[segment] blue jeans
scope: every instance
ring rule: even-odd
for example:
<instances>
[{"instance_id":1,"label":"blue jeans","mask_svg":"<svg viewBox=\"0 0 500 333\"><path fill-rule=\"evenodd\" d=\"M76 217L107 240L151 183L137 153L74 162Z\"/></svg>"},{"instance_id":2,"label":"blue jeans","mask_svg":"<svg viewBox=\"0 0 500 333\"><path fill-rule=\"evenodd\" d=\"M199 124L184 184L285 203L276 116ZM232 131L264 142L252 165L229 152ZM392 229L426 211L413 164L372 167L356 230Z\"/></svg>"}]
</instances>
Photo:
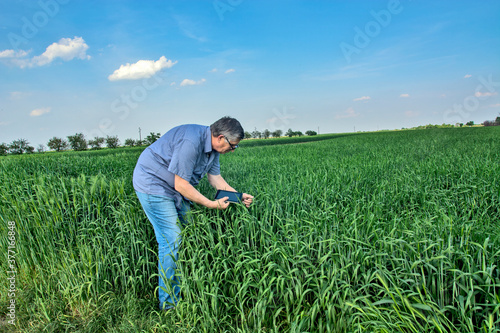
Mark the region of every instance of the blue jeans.
<instances>
[{"instance_id":1,"label":"blue jeans","mask_svg":"<svg viewBox=\"0 0 500 333\"><path fill-rule=\"evenodd\" d=\"M181 241L180 228L177 223L177 219L184 223L186 215L190 208L188 203L183 201L182 209L178 211L175 205L174 199L163 195L151 195L135 191L147 216L153 227L158 245L158 252L159 259L158 263L159 277L159 293L160 309L168 309L176 305L179 298L180 291L178 278L175 274L176 266L176 261L178 258L178 251Z\"/></svg>"}]
</instances>

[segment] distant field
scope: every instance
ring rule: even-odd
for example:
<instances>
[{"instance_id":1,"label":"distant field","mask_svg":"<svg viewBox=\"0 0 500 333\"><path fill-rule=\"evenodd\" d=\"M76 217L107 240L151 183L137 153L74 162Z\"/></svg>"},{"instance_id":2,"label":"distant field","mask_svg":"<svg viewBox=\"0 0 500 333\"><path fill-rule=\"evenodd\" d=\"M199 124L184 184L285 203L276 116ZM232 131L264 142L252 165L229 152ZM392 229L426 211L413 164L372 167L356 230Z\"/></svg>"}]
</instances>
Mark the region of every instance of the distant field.
<instances>
[{"instance_id":1,"label":"distant field","mask_svg":"<svg viewBox=\"0 0 500 333\"><path fill-rule=\"evenodd\" d=\"M8 272L9 221L15 232L15 263L17 267L15 299L16 329L23 332L425 332L500 332L500 127L485 127L363 133L302 138L314 141L297 144L300 138L244 141L236 152L221 157L222 174L236 189L255 195L255 205L249 209L234 204L222 212L195 206L192 211L192 222L184 228L179 264L182 277L182 300L177 308L164 313L157 313L156 240L132 188L132 172L142 148L42 154L0 157L0 243L4 257L0 278L0 330L10 331L6 316L10 302ZM198 188L209 197L216 193L204 179Z\"/></svg>"}]
</instances>

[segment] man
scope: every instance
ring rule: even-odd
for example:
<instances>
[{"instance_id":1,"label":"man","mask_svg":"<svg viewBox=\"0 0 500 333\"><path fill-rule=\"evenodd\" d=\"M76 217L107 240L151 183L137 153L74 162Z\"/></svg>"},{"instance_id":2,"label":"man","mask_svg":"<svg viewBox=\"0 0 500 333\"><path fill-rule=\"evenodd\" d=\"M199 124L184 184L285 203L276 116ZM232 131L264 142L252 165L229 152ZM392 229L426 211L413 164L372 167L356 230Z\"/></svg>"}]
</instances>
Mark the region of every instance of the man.
<instances>
[{"instance_id":1,"label":"man","mask_svg":"<svg viewBox=\"0 0 500 333\"><path fill-rule=\"evenodd\" d=\"M133 183L136 193L147 216L153 227L158 244L159 252L159 297L161 309L166 309L176 306L179 294L178 282L175 273L178 248L181 242L180 229L177 223L177 217L182 222L186 222L184 218L189 209L191 201L209 208L225 210L229 205L228 196L218 200L210 200L200 193L195 187L206 173L209 183L216 189L235 191L220 175L219 154L224 154L235 150L238 146L239 141L244 138L244 130L235 118L225 117L220 119L210 126L194 125L181 125L170 130L142 152L133 173ZM253 196L243 193L242 201L248 208L252 202Z\"/></svg>"}]
</instances>

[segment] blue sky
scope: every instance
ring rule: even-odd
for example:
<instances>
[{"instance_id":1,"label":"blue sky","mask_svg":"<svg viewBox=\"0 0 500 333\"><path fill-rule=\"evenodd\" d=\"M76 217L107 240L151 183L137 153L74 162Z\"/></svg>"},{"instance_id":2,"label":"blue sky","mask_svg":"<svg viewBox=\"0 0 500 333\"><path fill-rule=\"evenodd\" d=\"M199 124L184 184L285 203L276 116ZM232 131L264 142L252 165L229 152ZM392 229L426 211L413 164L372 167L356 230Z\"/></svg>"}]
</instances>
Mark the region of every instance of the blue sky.
<instances>
[{"instance_id":1,"label":"blue sky","mask_svg":"<svg viewBox=\"0 0 500 333\"><path fill-rule=\"evenodd\" d=\"M246 130L312 130L329 133L394 129L421 125L491 120L500 115L500 1L494 1L295 1L220 0L196 1L94 1L64 0L12 1L0 2L0 143L25 138L35 147L55 136L63 138L81 132L88 138L117 135L123 143L126 138L138 139L140 126L143 137L151 132L163 133L175 126L186 123L210 124L224 115L236 116Z\"/></svg>"}]
</instances>

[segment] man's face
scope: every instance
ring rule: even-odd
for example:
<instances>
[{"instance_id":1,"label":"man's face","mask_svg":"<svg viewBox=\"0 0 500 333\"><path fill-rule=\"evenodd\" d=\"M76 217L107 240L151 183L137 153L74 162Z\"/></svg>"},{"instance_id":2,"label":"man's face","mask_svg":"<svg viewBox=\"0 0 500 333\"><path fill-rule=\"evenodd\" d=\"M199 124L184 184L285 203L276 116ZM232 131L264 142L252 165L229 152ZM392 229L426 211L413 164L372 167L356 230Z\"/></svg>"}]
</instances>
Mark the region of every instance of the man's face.
<instances>
[{"instance_id":1,"label":"man's face","mask_svg":"<svg viewBox=\"0 0 500 333\"><path fill-rule=\"evenodd\" d=\"M229 139L223 135L219 135L214 141L212 145L214 150L215 150L221 154L224 154L235 150L239 142L240 141L229 141Z\"/></svg>"}]
</instances>

